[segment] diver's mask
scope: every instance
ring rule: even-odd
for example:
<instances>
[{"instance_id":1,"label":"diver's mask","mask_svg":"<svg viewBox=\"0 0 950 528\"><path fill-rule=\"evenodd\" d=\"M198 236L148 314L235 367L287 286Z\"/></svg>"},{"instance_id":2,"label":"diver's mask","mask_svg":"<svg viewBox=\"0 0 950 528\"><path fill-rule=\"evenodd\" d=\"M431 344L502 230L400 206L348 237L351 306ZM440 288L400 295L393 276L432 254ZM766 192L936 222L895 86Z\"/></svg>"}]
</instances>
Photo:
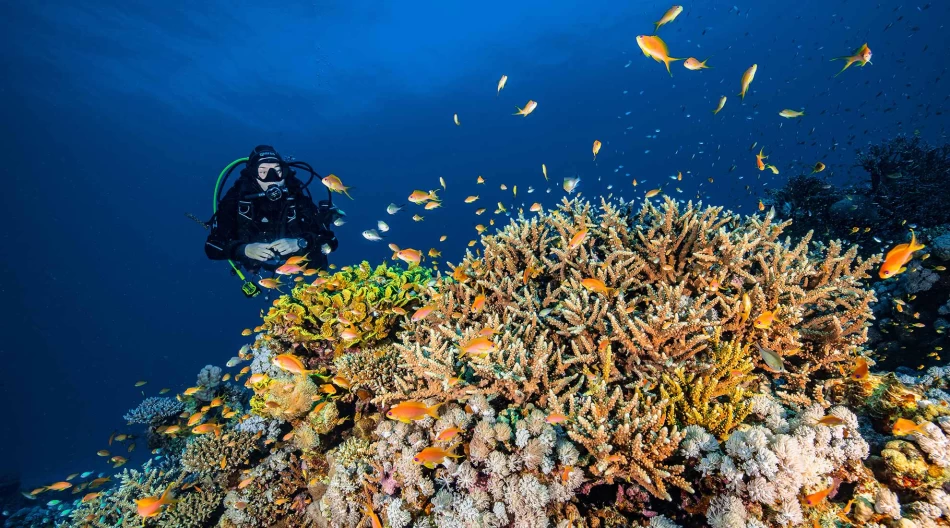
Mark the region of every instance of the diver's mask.
<instances>
[{"instance_id":1,"label":"diver's mask","mask_svg":"<svg viewBox=\"0 0 950 528\"><path fill-rule=\"evenodd\" d=\"M261 178L258 174L258 179L262 182L280 182L284 180L283 171L283 167L276 167L278 168L271 167L267 172L264 178Z\"/></svg>"}]
</instances>

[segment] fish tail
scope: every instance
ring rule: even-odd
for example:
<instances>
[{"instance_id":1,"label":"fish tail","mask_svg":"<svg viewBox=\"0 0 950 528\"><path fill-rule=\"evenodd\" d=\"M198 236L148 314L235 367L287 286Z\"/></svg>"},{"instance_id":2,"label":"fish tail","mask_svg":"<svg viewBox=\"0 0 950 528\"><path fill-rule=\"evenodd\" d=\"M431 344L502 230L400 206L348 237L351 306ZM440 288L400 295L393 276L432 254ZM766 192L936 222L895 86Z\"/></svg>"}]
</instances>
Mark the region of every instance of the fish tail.
<instances>
[{"instance_id":1,"label":"fish tail","mask_svg":"<svg viewBox=\"0 0 950 528\"><path fill-rule=\"evenodd\" d=\"M660 22L655 22L654 25L655 25L654 34L656 34L659 28L663 24Z\"/></svg>"},{"instance_id":2,"label":"fish tail","mask_svg":"<svg viewBox=\"0 0 950 528\"><path fill-rule=\"evenodd\" d=\"M429 416L433 417L434 419L438 419L439 417L437 412L439 407L443 404L439 403L427 408L426 413Z\"/></svg>"},{"instance_id":3,"label":"fish tail","mask_svg":"<svg viewBox=\"0 0 950 528\"><path fill-rule=\"evenodd\" d=\"M667 57L665 61L664 62L667 70L672 78L672 74L670 68L670 63L673 62L683 60L685 59L681 58Z\"/></svg>"},{"instance_id":4,"label":"fish tail","mask_svg":"<svg viewBox=\"0 0 950 528\"><path fill-rule=\"evenodd\" d=\"M352 187L343 187L343 188L342 192L349 198L352 200L354 199L351 197L353 196L349 195L348 190Z\"/></svg>"},{"instance_id":5,"label":"fish tail","mask_svg":"<svg viewBox=\"0 0 950 528\"><path fill-rule=\"evenodd\" d=\"M854 57L847 56L843 57L837 57L830 60L845 60L847 61L844 66L835 76L836 77L842 73L846 70L855 62L853 58Z\"/></svg>"},{"instance_id":6,"label":"fish tail","mask_svg":"<svg viewBox=\"0 0 950 528\"><path fill-rule=\"evenodd\" d=\"M517 112L511 115L525 115L522 108L516 106L516 108Z\"/></svg>"},{"instance_id":7,"label":"fish tail","mask_svg":"<svg viewBox=\"0 0 950 528\"><path fill-rule=\"evenodd\" d=\"M912 230L912 238L909 244L908 248L909 252L917 251L925 248L926 246L917 242L915 234Z\"/></svg>"}]
</instances>

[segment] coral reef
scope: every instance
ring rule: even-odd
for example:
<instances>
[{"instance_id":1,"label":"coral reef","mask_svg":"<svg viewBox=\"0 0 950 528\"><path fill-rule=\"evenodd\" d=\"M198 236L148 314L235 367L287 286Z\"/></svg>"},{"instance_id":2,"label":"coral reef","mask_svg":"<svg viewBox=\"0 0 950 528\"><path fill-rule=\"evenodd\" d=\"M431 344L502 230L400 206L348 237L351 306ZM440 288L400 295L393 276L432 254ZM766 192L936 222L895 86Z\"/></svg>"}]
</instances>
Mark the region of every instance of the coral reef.
<instances>
[{"instance_id":1,"label":"coral reef","mask_svg":"<svg viewBox=\"0 0 950 528\"><path fill-rule=\"evenodd\" d=\"M38 509L22 516L69 516L76 526L110 526L139 521L134 500L157 496L170 486L177 503L145 522L146 526L293 527L518 527L693 526L730 527L863 525L876 526L943 525L950 513L950 405L946 404L947 371L934 368L920 376L868 372L875 364L865 348L876 294L864 282L880 256L863 257L838 241L812 244L810 232L793 241L773 212L745 218L722 209L664 199L661 203L588 202L577 198L529 219L519 216L442 275L414 265L408 271L365 263L299 283L264 313L253 344L245 346L229 366L249 361L231 384L217 366L202 368L197 390L166 402L156 401L130 412L161 447L142 470L126 469L99 495L58 510ZM909 276L899 286L905 299L941 288L909 290L926 281Z\"/></svg>"}]
</instances>

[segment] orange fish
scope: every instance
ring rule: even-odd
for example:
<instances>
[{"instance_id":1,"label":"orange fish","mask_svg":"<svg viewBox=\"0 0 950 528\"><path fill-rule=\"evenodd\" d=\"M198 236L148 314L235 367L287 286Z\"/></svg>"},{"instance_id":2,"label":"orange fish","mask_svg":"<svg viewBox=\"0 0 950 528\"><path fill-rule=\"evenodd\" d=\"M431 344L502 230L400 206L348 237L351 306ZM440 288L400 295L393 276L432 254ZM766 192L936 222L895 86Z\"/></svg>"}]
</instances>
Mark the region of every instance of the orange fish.
<instances>
[{"instance_id":1,"label":"orange fish","mask_svg":"<svg viewBox=\"0 0 950 528\"><path fill-rule=\"evenodd\" d=\"M70 482L65 481L61 481L47 486L47 489L57 491L61 491L69 488L73 486Z\"/></svg>"},{"instance_id":2,"label":"orange fish","mask_svg":"<svg viewBox=\"0 0 950 528\"><path fill-rule=\"evenodd\" d=\"M307 370L300 358L290 353L286 353L275 356L272 360L273 364L284 370L293 374L308 374L312 371Z\"/></svg>"},{"instance_id":3,"label":"orange fish","mask_svg":"<svg viewBox=\"0 0 950 528\"><path fill-rule=\"evenodd\" d=\"M656 33L660 27L675 20L675 18L681 14L683 10L683 7L679 5L674 5L664 14L659 21L655 22L655 28L654 33Z\"/></svg>"},{"instance_id":4,"label":"orange fish","mask_svg":"<svg viewBox=\"0 0 950 528\"><path fill-rule=\"evenodd\" d=\"M752 66L745 71L741 79L741 92L737 95L740 95L741 99L744 100L744 98L750 85L753 80L757 70L757 64L753 64Z\"/></svg>"},{"instance_id":5,"label":"orange fish","mask_svg":"<svg viewBox=\"0 0 950 528\"><path fill-rule=\"evenodd\" d=\"M924 422L923 424L917 424L912 421L903 418L899 418L894 424L892 428L892 432L894 435L901 436L907 435L916 432L923 433L924 427L928 422Z\"/></svg>"},{"instance_id":6,"label":"orange fish","mask_svg":"<svg viewBox=\"0 0 950 528\"><path fill-rule=\"evenodd\" d=\"M516 107L517 111L514 115L521 115L526 117L536 109L537 104L534 100L530 100L525 104L524 108L520 108Z\"/></svg>"},{"instance_id":7,"label":"orange fish","mask_svg":"<svg viewBox=\"0 0 950 528\"><path fill-rule=\"evenodd\" d=\"M450 452L459 444L455 444L447 449L445 449L438 447L429 447L425 448L413 457L414 462L421 464L429 469L433 469L437 465L443 463L446 457L453 458L459 458L462 456L453 454Z\"/></svg>"},{"instance_id":8,"label":"orange fish","mask_svg":"<svg viewBox=\"0 0 950 528\"><path fill-rule=\"evenodd\" d=\"M329 174L331 175L324 177L321 181L327 188L334 192L341 193L345 194L348 198L353 199L348 193L349 187L344 186L342 182L338 177L333 174Z\"/></svg>"},{"instance_id":9,"label":"orange fish","mask_svg":"<svg viewBox=\"0 0 950 528\"><path fill-rule=\"evenodd\" d=\"M425 319L435 308L431 306L424 306L415 311L411 317L411 321L416 322Z\"/></svg>"},{"instance_id":10,"label":"orange fish","mask_svg":"<svg viewBox=\"0 0 950 528\"><path fill-rule=\"evenodd\" d=\"M636 37L637 43L645 56L652 58L657 62L663 62L671 77L672 75L669 64L674 61L683 60L682 58L673 58L669 56L669 52L666 44L659 36L640 35Z\"/></svg>"},{"instance_id":11,"label":"orange fish","mask_svg":"<svg viewBox=\"0 0 950 528\"><path fill-rule=\"evenodd\" d=\"M537 203L534 203L530 206L529 211L534 212L539 212L543 209L542 208L541 204L536 202Z\"/></svg>"},{"instance_id":12,"label":"orange fish","mask_svg":"<svg viewBox=\"0 0 950 528\"><path fill-rule=\"evenodd\" d=\"M825 489L812 494L804 496L804 503L808 506L814 506L824 500L832 490L835 487L832 485Z\"/></svg>"},{"instance_id":13,"label":"orange fish","mask_svg":"<svg viewBox=\"0 0 950 528\"><path fill-rule=\"evenodd\" d=\"M568 245L569 249L573 249L581 245L584 241L588 233L588 228L583 228L576 233L570 240Z\"/></svg>"},{"instance_id":14,"label":"orange fish","mask_svg":"<svg viewBox=\"0 0 950 528\"><path fill-rule=\"evenodd\" d=\"M655 188L657 189L652 189L646 192L645 194L645 198L648 199L653 197L656 196L662 192L662 188Z\"/></svg>"},{"instance_id":15,"label":"orange fish","mask_svg":"<svg viewBox=\"0 0 950 528\"><path fill-rule=\"evenodd\" d=\"M200 422L205 416L205 412L199 412L192 415L188 420L186 425L190 427Z\"/></svg>"},{"instance_id":16,"label":"orange fish","mask_svg":"<svg viewBox=\"0 0 950 528\"><path fill-rule=\"evenodd\" d=\"M483 357L497 350L496 345L487 337L481 336L473 339L460 346L462 352L470 355Z\"/></svg>"},{"instance_id":17,"label":"orange fish","mask_svg":"<svg viewBox=\"0 0 950 528\"><path fill-rule=\"evenodd\" d=\"M283 285L278 278L266 278L258 281L258 284L263 287L269 289L276 289L280 292L279 287Z\"/></svg>"},{"instance_id":18,"label":"orange fish","mask_svg":"<svg viewBox=\"0 0 950 528\"><path fill-rule=\"evenodd\" d=\"M445 429L438 434L436 438L437 441L447 441L451 440L457 436L462 430L457 427L450 427Z\"/></svg>"},{"instance_id":19,"label":"orange fish","mask_svg":"<svg viewBox=\"0 0 950 528\"><path fill-rule=\"evenodd\" d=\"M775 320L775 312L766 310L759 317L754 320L753 325L755 328L762 329L769 329Z\"/></svg>"},{"instance_id":20,"label":"orange fish","mask_svg":"<svg viewBox=\"0 0 950 528\"><path fill-rule=\"evenodd\" d=\"M594 278L586 278L581 281L582 286L586 289L593 292L609 295L613 292L613 288L608 288L602 280Z\"/></svg>"},{"instance_id":21,"label":"orange fish","mask_svg":"<svg viewBox=\"0 0 950 528\"><path fill-rule=\"evenodd\" d=\"M238 489L242 489L246 487L252 483L254 479L254 477L248 477L239 482L237 486Z\"/></svg>"},{"instance_id":22,"label":"orange fish","mask_svg":"<svg viewBox=\"0 0 950 528\"><path fill-rule=\"evenodd\" d=\"M386 416L389 418L407 423L420 420L427 416L438 419L437 409L443 404L439 403L432 406L427 406L423 403L415 401L404 401L394 406L387 411Z\"/></svg>"},{"instance_id":23,"label":"orange fish","mask_svg":"<svg viewBox=\"0 0 950 528\"><path fill-rule=\"evenodd\" d=\"M911 230L912 236L911 242L904 244L900 244L896 246L888 252L882 265L879 271L879 277L883 279L889 278L906 271L905 265L912 259L913 252L924 248L924 244L919 244L916 240L915 234Z\"/></svg>"},{"instance_id":24,"label":"orange fish","mask_svg":"<svg viewBox=\"0 0 950 528\"><path fill-rule=\"evenodd\" d=\"M602 144L599 140L594 140L592 150L594 158L592 159L596 160L596 157L599 152L601 148Z\"/></svg>"},{"instance_id":25,"label":"orange fish","mask_svg":"<svg viewBox=\"0 0 950 528\"><path fill-rule=\"evenodd\" d=\"M741 301L741 323L744 324L748 319L751 313L751 301L747 293L743 293Z\"/></svg>"},{"instance_id":26,"label":"orange fish","mask_svg":"<svg viewBox=\"0 0 950 528\"><path fill-rule=\"evenodd\" d=\"M169 498L169 493L175 483L173 481L160 497L154 496L144 498L135 501L138 515L144 518L151 518L160 515L162 511L162 506L171 505L178 501Z\"/></svg>"},{"instance_id":27,"label":"orange fish","mask_svg":"<svg viewBox=\"0 0 950 528\"><path fill-rule=\"evenodd\" d=\"M863 68L867 64L871 64L872 53L866 42L850 56L837 57L830 60L846 60L845 66L834 76L836 77L842 73L852 65L856 63Z\"/></svg>"},{"instance_id":28,"label":"orange fish","mask_svg":"<svg viewBox=\"0 0 950 528\"><path fill-rule=\"evenodd\" d=\"M303 272L305 270L298 265L294 264L285 264L278 267L275 271L275 273L283 275L290 275Z\"/></svg>"},{"instance_id":29,"label":"orange fish","mask_svg":"<svg viewBox=\"0 0 950 528\"><path fill-rule=\"evenodd\" d=\"M201 435L209 433L214 433L217 438L221 436L222 429L220 425L212 423L204 423L197 426L192 429L192 433L195 434Z\"/></svg>"},{"instance_id":30,"label":"orange fish","mask_svg":"<svg viewBox=\"0 0 950 528\"><path fill-rule=\"evenodd\" d=\"M549 414L545 419L546 422L550 424L555 424L563 422L567 420L568 418L565 414L559 413L554 412Z\"/></svg>"},{"instance_id":31,"label":"orange fish","mask_svg":"<svg viewBox=\"0 0 950 528\"><path fill-rule=\"evenodd\" d=\"M827 415L816 422L819 424L829 426L835 426L844 424L846 422L842 418L832 415Z\"/></svg>"},{"instance_id":32,"label":"orange fish","mask_svg":"<svg viewBox=\"0 0 950 528\"><path fill-rule=\"evenodd\" d=\"M268 376L263 373L255 373L250 376L247 383L250 385L254 385L267 380Z\"/></svg>"},{"instance_id":33,"label":"orange fish","mask_svg":"<svg viewBox=\"0 0 950 528\"><path fill-rule=\"evenodd\" d=\"M486 299L485 295L478 295L474 300L471 307L472 311L476 312L481 311L484 305Z\"/></svg>"},{"instance_id":34,"label":"orange fish","mask_svg":"<svg viewBox=\"0 0 950 528\"><path fill-rule=\"evenodd\" d=\"M398 245L392 256L392 260L398 259L410 264L419 265L422 259L422 255L419 250L407 248L408 249L398 249Z\"/></svg>"},{"instance_id":35,"label":"orange fish","mask_svg":"<svg viewBox=\"0 0 950 528\"><path fill-rule=\"evenodd\" d=\"M97 498L102 494L99 492L92 492L83 496L81 502L86 503L84 502L89 502Z\"/></svg>"},{"instance_id":36,"label":"orange fish","mask_svg":"<svg viewBox=\"0 0 950 528\"><path fill-rule=\"evenodd\" d=\"M427 192L419 190L414 190L410 195L408 199L410 202L418 204L431 200L438 200L437 190L431 190Z\"/></svg>"},{"instance_id":37,"label":"orange fish","mask_svg":"<svg viewBox=\"0 0 950 528\"><path fill-rule=\"evenodd\" d=\"M760 153L756 155L756 162L758 170L765 171L766 165L763 160L768 158L768 156L764 154L764 147L760 149Z\"/></svg>"},{"instance_id":38,"label":"orange fish","mask_svg":"<svg viewBox=\"0 0 950 528\"><path fill-rule=\"evenodd\" d=\"M862 357L859 357L856 363L856 365L851 375L851 379L856 380L861 380L866 379L869 375L869 367L866 359Z\"/></svg>"},{"instance_id":39,"label":"orange fish","mask_svg":"<svg viewBox=\"0 0 950 528\"><path fill-rule=\"evenodd\" d=\"M309 253L302 256L293 256L287 259L285 264L290 265L301 265L309 261L308 257Z\"/></svg>"},{"instance_id":40,"label":"orange fish","mask_svg":"<svg viewBox=\"0 0 950 528\"><path fill-rule=\"evenodd\" d=\"M684 62L684 66L688 69L694 71L704 69L708 69L712 67L706 65L708 58L704 61L700 61L694 57L690 57Z\"/></svg>"}]
</instances>

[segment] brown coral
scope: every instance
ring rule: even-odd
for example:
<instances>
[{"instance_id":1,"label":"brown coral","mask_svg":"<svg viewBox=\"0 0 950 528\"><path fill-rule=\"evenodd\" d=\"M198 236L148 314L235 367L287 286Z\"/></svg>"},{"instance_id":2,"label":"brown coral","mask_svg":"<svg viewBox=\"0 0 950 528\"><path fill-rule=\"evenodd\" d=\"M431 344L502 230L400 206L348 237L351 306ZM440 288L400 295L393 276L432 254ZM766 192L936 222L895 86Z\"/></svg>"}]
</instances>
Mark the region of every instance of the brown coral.
<instances>
[{"instance_id":1,"label":"brown coral","mask_svg":"<svg viewBox=\"0 0 950 528\"><path fill-rule=\"evenodd\" d=\"M202 435L191 439L181 457L182 468L187 472L202 475L213 475L219 473L228 473L236 471L249 462L253 453L258 449L259 435L253 433L237 431L231 431L219 437L212 435Z\"/></svg>"}]
</instances>

